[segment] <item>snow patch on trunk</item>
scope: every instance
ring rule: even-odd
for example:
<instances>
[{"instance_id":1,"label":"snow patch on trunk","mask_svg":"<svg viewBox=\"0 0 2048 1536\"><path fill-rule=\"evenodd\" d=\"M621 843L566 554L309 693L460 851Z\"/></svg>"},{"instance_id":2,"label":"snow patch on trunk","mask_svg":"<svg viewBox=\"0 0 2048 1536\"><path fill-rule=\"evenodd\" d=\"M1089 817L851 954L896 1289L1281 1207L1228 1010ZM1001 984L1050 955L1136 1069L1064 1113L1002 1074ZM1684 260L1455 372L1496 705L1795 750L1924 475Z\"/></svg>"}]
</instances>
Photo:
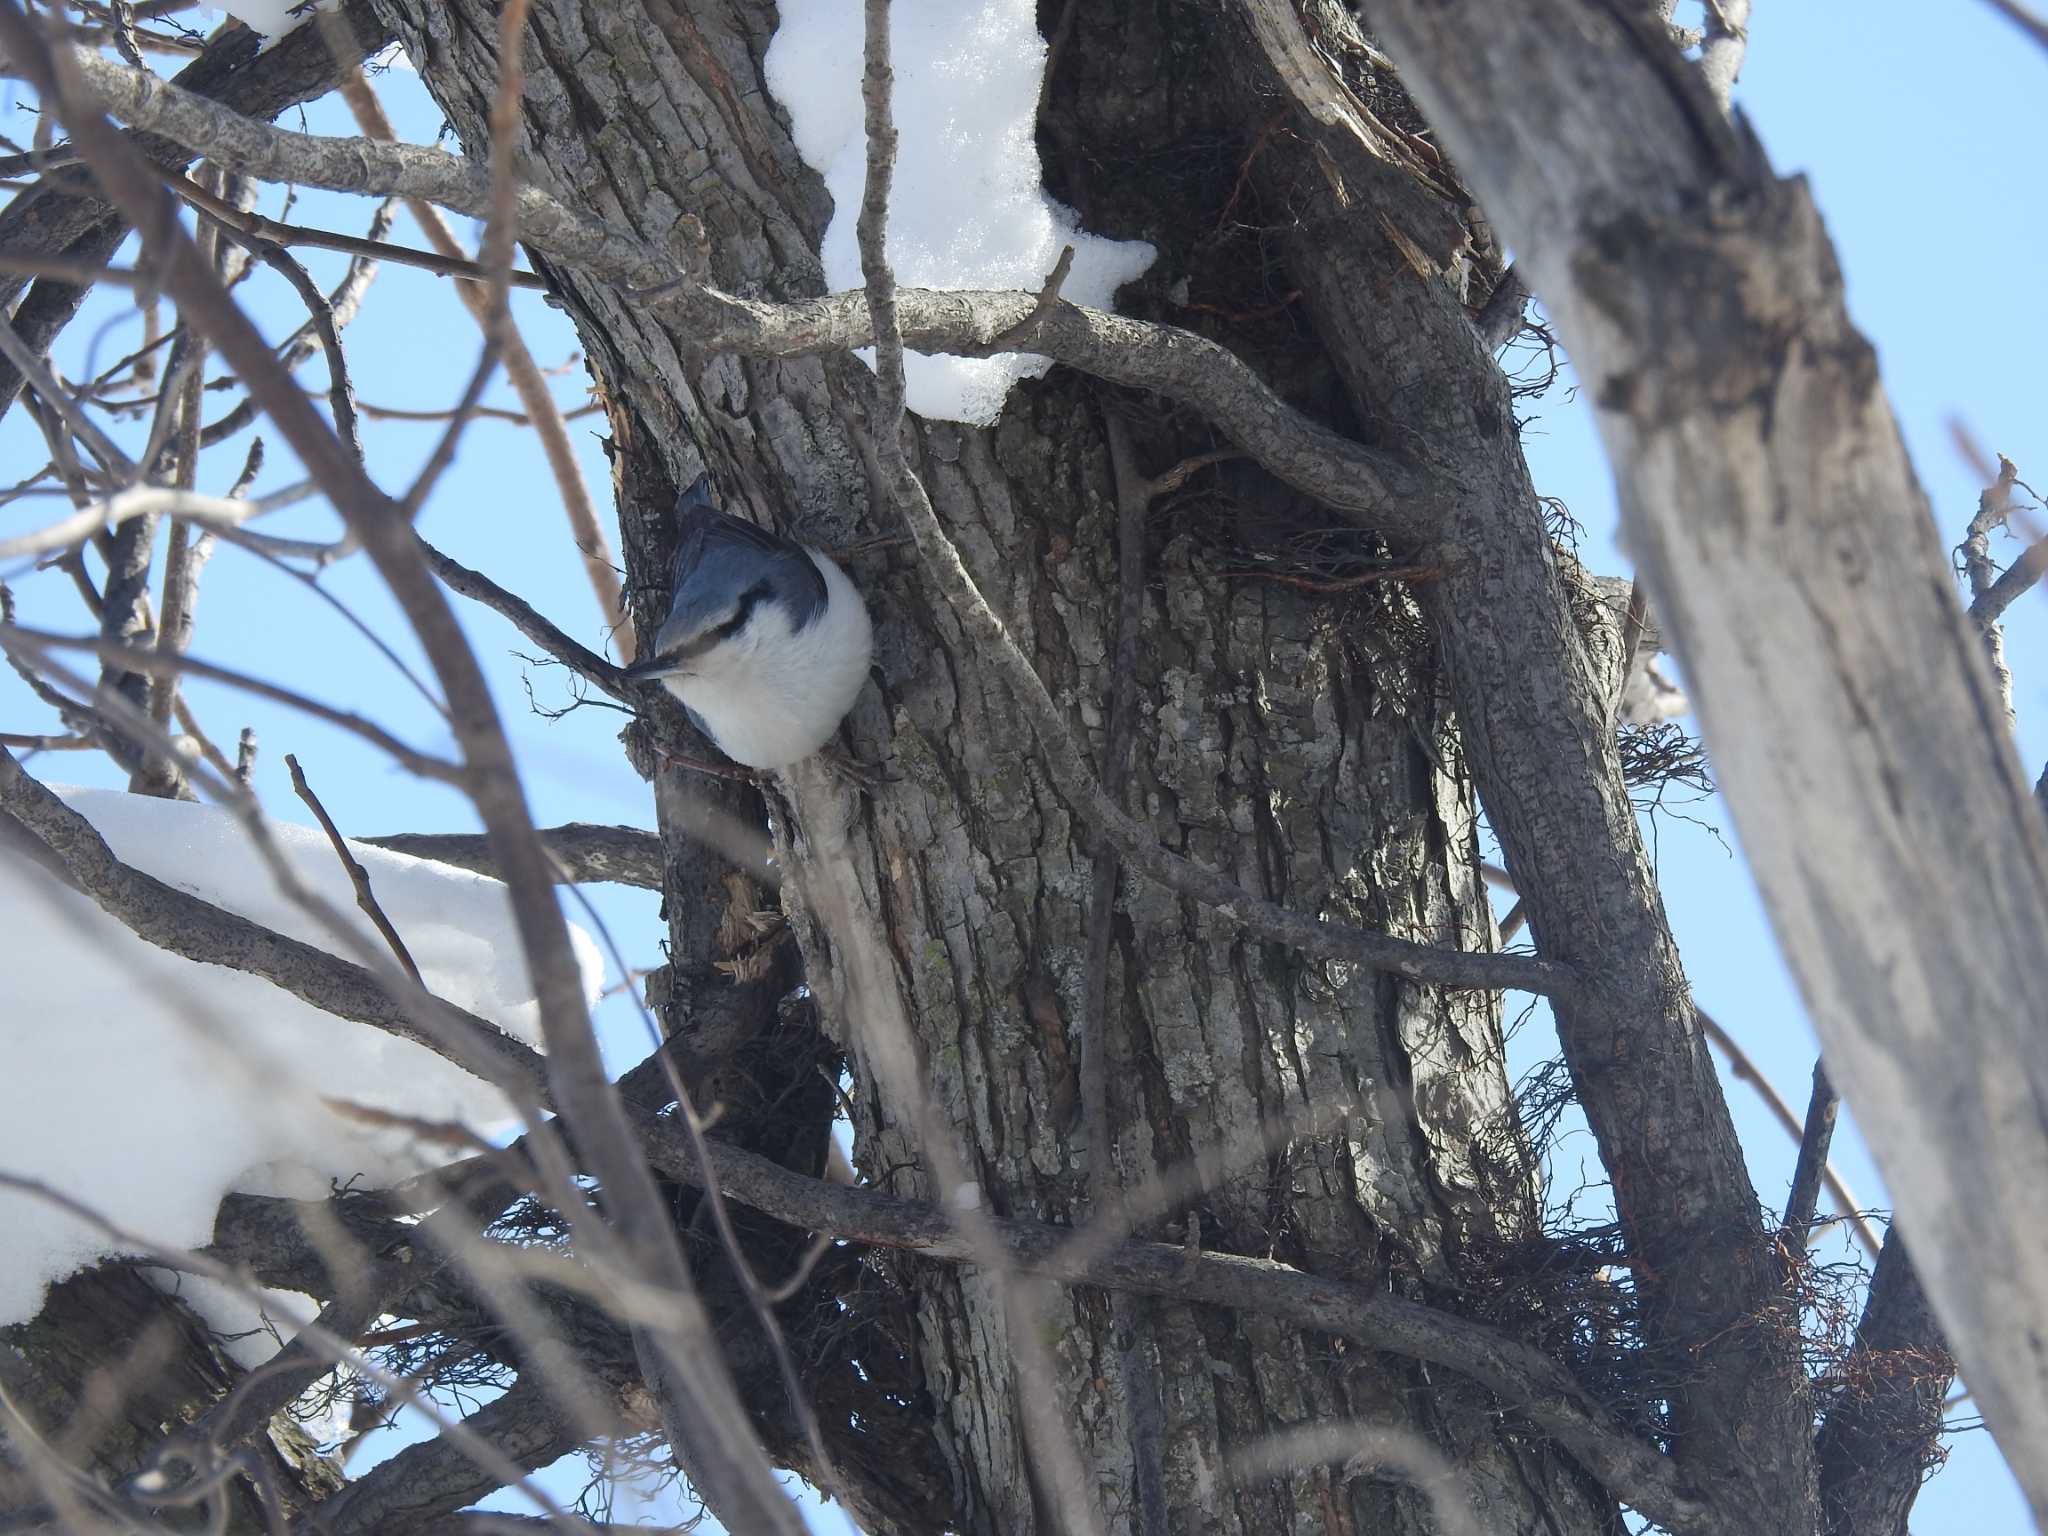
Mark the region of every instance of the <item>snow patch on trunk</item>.
<instances>
[{"instance_id":1,"label":"snow patch on trunk","mask_svg":"<svg viewBox=\"0 0 2048 1536\"><path fill-rule=\"evenodd\" d=\"M894 109L899 145L887 236L889 263L905 287L1039 290L1066 243L1075 246L1075 261L1061 294L1076 304L1110 309L1117 288L1141 275L1156 255L1148 243L1112 241L1080 231L1075 214L1046 194L1033 133L1048 50L1030 0L897 0L891 9ZM865 179L866 140L860 91L863 55L863 8L850 0L780 0L781 23L765 58L769 89L789 114L798 153L824 178L837 206L821 250L827 285L835 291L863 286L855 230ZM1051 359L1026 353L971 360L910 353L906 360L908 408L925 417L987 426L996 420L1012 383L1047 372ZM872 366L872 348L859 353Z\"/></svg>"}]
</instances>

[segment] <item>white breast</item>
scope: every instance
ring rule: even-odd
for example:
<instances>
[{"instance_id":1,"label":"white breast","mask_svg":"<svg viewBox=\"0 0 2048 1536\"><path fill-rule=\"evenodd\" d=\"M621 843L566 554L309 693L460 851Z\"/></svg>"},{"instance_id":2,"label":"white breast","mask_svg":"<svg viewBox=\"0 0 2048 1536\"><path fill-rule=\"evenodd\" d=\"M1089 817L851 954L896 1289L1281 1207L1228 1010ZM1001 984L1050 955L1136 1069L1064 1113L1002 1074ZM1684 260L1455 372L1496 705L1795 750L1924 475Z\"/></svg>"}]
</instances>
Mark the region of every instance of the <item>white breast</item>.
<instances>
[{"instance_id":1,"label":"white breast","mask_svg":"<svg viewBox=\"0 0 2048 1536\"><path fill-rule=\"evenodd\" d=\"M792 635L783 608L764 606L745 630L705 659L696 674L665 679L672 693L697 714L726 756L749 767L775 770L813 754L828 740L852 706L865 681L872 656L872 630L862 597L835 562L814 550L806 550L825 580L829 601L813 624Z\"/></svg>"}]
</instances>

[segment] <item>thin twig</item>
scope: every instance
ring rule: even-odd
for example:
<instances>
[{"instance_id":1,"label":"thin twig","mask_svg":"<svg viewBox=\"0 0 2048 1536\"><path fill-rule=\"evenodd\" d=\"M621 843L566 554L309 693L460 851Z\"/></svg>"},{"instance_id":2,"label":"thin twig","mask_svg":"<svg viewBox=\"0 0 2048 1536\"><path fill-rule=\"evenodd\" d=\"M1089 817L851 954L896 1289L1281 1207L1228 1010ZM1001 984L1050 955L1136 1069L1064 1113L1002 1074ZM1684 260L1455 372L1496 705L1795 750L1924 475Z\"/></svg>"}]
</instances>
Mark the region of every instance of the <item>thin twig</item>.
<instances>
[{"instance_id":1,"label":"thin twig","mask_svg":"<svg viewBox=\"0 0 2048 1536\"><path fill-rule=\"evenodd\" d=\"M464 390L426 464L399 503L399 514L409 522L414 521L441 476L452 462L458 445L477 409L484 391L497 369L503 352L498 336L487 334L476 365Z\"/></svg>"},{"instance_id":2,"label":"thin twig","mask_svg":"<svg viewBox=\"0 0 2048 1536\"><path fill-rule=\"evenodd\" d=\"M59 383L42 358L36 354L7 318L0 317L0 350L26 383L49 407L58 413L95 455L102 467L109 473L129 483L140 477L136 464L88 417L75 397Z\"/></svg>"},{"instance_id":3,"label":"thin twig","mask_svg":"<svg viewBox=\"0 0 2048 1536\"><path fill-rule=\"evenodd\" d=\"M1968 526L1959 551L1972 598L1970 615L1981 634L2009 726L2016 723L2012 674L2006 660L2002 626L1997 622L2005 607L2033 578L2023 575L2011 594L1998 601L1991 597L2001 579L1990 553L1990 534L2007 526L2018 476L2014 462L2000 454L1996 478L1981 492L1977 509ZM2025 553L2012 569L2021 572L2028 562Z\"/></svg>"},{"instance_id":4,"label":"thin twig","mask_svg":"<svg viewBox=\"0 0 2048 1536\"><path fill-rule=\"evenodd\" d=\"M864 64L862 90L866 136L866 181L856 229L867 300L876 340L877 399L872 430L881 491L905 510L928 568L938 563L937 546L959 561L938 526L902 445L905 416L904 344L896 307L895 280L886 255L886 230L898 135L893 119L889 0L864 0ZM971 1184L948 1127L931 1110L921 1083L899 1065L890 1084L903 1106L919 1112L924 1152L959 1203L954 1217L972 1249L988 1254L1015 1362L1027 1444L1039 1460L1059 1527L1075 1536L1093 1536L1104 1529L1101 1511L1068 1429L1052 1400L1057 1376L1039 1334L1040 1320L1025 1288L1006 1282L998 1248L978 1198L963 1199ZM900 1032L899 1052L909 1055L908 1022L893 1016L885 1027ZM1001 644L1009 641L994 624Z\"/></svg>"},{"instance_id":5,"label":"thin twig","mask_svg":"<svg viewBox=\"0 0 2048 1536\"><path fill-rule=\"evenodd\" d=\"M565 415L555 403L541 370L514 325L503 328L503 360L507 375L526 410L525 418L512 418L535 427L555 479L572 532L609 633L614 636L622 663L631 664L635 654L633 629L625 620L623 592L608 540L575 455L566 426L567 418L598 408L595 402ZM375 96L357 70L344 80L342 93L364 133L381 142L394 142L396 135ZM408 206L430 242L446 259L461 259L463 249L433 203L415 198ZM456 291L479 325L489 325L486 296L464 284Z\"/></svg>"},{"instance_id":6,"label":"thin twig","mask_svg":"<svg viewBox=\"0 0 2048 1536\"><path fill-rule=\"evenodd\" d=\"M348 875L355 891L357 903L389 946L400 965L415 983L424 987L425 982L417 965L396 929L375 897L367 870L348 848L347 842L308 782L294 753L286 753L284 759L295 792L314 814Z\"/></svg>"},{"instance_id":7,"label":"thin twig","mask_svg":"<svg viewBox=\"0 0 2048 1536\"><path fill-rule=\"evenodd\" d=\"M640 708L650 696L645 685L628 678L624 670L574 641L524 600L487 577L461 564L420 538L417 545L431 570L450 590L485 605L509 621L525 637L567 668L620 702Z\"/></svg>"},{"instance_id":8,"label":"thin twig","mask_svg":"<svg viewBox=\"0 0 2048 1536\"><path fill-rule=\"evenodd\" d=\"M996 338L996 344L1000 345L1026 333L1051 314L1059 301L1062 288L1071 271L1075 255L1074 245L1066 244L1062 248L1054 266L1041 287L1030 311L1021 319Z\"/></svg>"},{"instance_id":9,"label":"thin twig","mask_svg":"<svg viewBox=\"0 0 2048 1536\"><path fill-rule=\"evenodd\" d=\"M1735 1075L1748 1082L1764 1101L1783 1128L1797 1141L1804 1142L1804 1125L1761 1071L1724 1028L1703 1010L1696 1010L1701 1025L1709 1040L1726 1056ZM1882 1242L1861 1213L1864 1208L1831 1165L1823 1164L1823 1180L1839 1206L1841 1216L1874 1259L1881 1253Z\"/></svg>"},{"instance_id":10,"label":"thin twig","mask_svg":"<svg viewBox=\"0 0 2048 1536\"><path fill-rule=\"evenodd\" d=\"M1750 1084L1790 1136L1803 1146L1806 1127L1755 1063L1727 1031L1703 1009L1694 1010L1707 1039L1726 1056L1734 1075ZM1822 1160L1822 1181L1836 1200L1842 1216L1874 1260L1883 1244L1861 1214L1864 1208L1831 1164ZM1512 893L1517 889L1509 872L1496 864L1481 863L1481 875L1492 887ZM1519 929L1523 905L1519 895L1512 910L1500 925L1504 941L1510 934L1510 924Z\"/></svg>"},{"instance_id":11,"label":"thin twig","mask_svg":"<svg viewBox=\"0 0 2048 1536\"><path fill-rule=\"evenodd\" d=\"M275 538L243 533L240 526L249 519L298 504L319 493L318 483L308 479L253 500L202 496L188 490L148 485L133 486L82 507L63 520L31 533L0 541L0 560L41 555L74 545L134 518L165 513L223 533L235 533L252 546L280 556L320 558L338 546L331 543Z\"/></svg>"},{"instance_id":12,"label":"thin twig","mask_svg":"<svg viewBox=\"0 0 2048 1536\"><path fill-rule=\"evenodd\" d=\"M498 78L488 119L491 204L480 252L480 263L488 277L486 332L503 350L510 330L509 280L518 233L517 164L520 106L524 75L524 36L530 0L502 0L498 29Z\"/></svg>"},{"instance_id":13,"label":"thin twig","mask_svg":"<svg viewBox=\"0 0 2048 1536\"><path fill-rule=\"evenodd\" d=\"M307 309L310 324L322 350L328 370L327 396L334 425L346 448L360 460L362 448L354 404L353 387L333 308L305 268L282 247L231 230L229 236L254 256L286 279Z\"/></svg>"},{"instance_id":14,"label":"thin twig","mask_svg":"<svg viewBox=\"0 0 2048 1536\"><path fill-rule=\"evenodd\" d=\"M485 283L489 275L481 264L462 257L417 249L372 237L368 238L282 222L223 202L175 171L165 171L162 178L182 199L249 237L282 247L300 246L332 250L376 262L387 262L477 284ZM514 269L505 275L509 286L545 292L547 282L537 273Z\"/></svg>"},{"instance_id":15,"label":"thin twig","mask_svg":"<svg viewBox=\"0 0 2048 1536\"><path fill-rule=\"evenodd\" d=\"M376 745L413 773L445 782L462 782L462 769L455 764L414 749L370 720L296 692L237 671L193 658L123 645L97 636L70 636L0 622L0 649L35 652L51 649L86 651L140 673L159 675L187 674L219 682L291 707L356 734Z\"/></svg>"}]
</instances>

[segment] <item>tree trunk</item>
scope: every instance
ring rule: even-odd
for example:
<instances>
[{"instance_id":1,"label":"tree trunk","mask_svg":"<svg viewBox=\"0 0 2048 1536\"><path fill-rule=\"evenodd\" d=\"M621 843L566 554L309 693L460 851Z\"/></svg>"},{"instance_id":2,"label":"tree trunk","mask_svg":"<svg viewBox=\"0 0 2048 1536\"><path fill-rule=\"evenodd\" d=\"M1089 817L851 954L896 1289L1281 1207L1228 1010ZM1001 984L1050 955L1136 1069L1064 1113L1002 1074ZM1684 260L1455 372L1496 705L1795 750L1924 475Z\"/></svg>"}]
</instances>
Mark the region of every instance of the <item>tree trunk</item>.
<instances>
[{"instance_id":1,"label":"tree trunk","mask_svg":"<svg viewBox=\"0 0 2048 1536\"><path fill-rule=\"evenodd\" d=\"M1087 1217L1090 1160L1109 1157L1127 1188L1198 1153L1236 1152L1153 1230L1454 1306L1497 1288L1504 1255L1539 1239L1539 1204L1513 1128L1497 1001L1305 960L1153 885L1127 878L1113 912L1106 1064L1115 1145L1086 1147L1077 1126L1093 841L1046 782L1001 681L900 551L850 557L877 623L877 679L850 719L852 755L888 776L869 799L806 771L768 791L822 1030L854 1066L858 1166L893 1191L943 1200L911 1106L883 1096L874 1062L876 1016L899 1007L913 1029L924 1082L988 1209L1066 1223ZM1162 841L1295 908L1443 945L1483 950L1493 933L1476 870L1475 811L1428 622L1405 585L1357 583L1339 596L1303 584L1304 544L1356 571L1380 551L1254 470L1234 465L1190 480L1148 523L1131 774L1112 785ZM1614 1506L1571 1462L1502 1421L1501 1405L1464 1381L1240 1315L1170 1304L1113 1313L1101 1293L1063 1291L1037 1329L1056 1363L1056 1418L1074 1434L1095 1497L1115 1528L1438 1530L1432 1497L1462 1501L1490 1531L1608 1531ZM664 247L701 220L716 282L734 292L795 299L823 291L816 251L830 208L760 80L774 12L766 3L554 3L535 5L526 50L524 170ZM1101 233L1151 238L1161 258L1132 304L1203 322L1326 419L1353 424L1336 365L1290 313L1284 243L1237 231L1231 203L1262 128L1225 32L1196 8L1168 3L1118 20L1076 10L1045 122L1055 184ZM704 355L618 291L542 263L579 329L611 412L630 581L643 627L663 606L672 490L711 466L729 506L827 548L900 531L868 495L870 374L849 356L764 360ZM919 424L913 458L968 565L1099 762L1118 610L1117 501L1104 422L1126 416L1143 476L1216 446L1204 425L1063 373L1017 391L996 429ZM927 1530L940 1476L951 1528L1003 1533L1049 1526L1021 1429L1019 1375L990 1275L898 1258L863 1270L915 1334L888 1414L852 1400L864 1427L830 1426L850 1502L873 1529ZM465 143L482 146L495 63L496 13L480 0L430 5L383 3ZM696 1086L726 1102L721 1130L814 1169L831 1096L790 1099L834 1053L785 1038L750 1070ZM760 1039L780 983L733 1003L692 960L667 1021L680 1038ZM703 956L716 867L695 854L667 894L678 956ZM1324 1443L1270 1477L1241 1470L1259 1442L1298 1426L1357 1423L1395 1438ZM749 803L684 767L660 767L656 808L677 861L693 799ZM1165 1506L1150 1510L1133 1474L1156 1424ZM785 1420L770 1378L739 1372L763 1421ZM842 1012L863 967L882 981ZM913 1499L887 1475L920 1468Z\"/></svg>"}]
</instances>

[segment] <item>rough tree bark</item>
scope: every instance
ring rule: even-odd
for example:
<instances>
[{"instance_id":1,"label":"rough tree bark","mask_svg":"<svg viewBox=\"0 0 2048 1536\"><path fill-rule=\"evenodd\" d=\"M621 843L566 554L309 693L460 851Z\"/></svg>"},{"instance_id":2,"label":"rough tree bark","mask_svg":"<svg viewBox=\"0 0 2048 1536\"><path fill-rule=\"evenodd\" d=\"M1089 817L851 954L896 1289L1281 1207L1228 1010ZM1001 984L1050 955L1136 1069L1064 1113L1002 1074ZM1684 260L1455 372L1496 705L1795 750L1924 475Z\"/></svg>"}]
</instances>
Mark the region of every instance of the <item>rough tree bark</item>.
<instances>
[{"instance_id":1,"label":"rough tree bark","mask_svg":"<svg viewBox=\"0 0 2048 1536\"><path fill-rule=\"evenodd\" d=\"M1427 611L1395 584L1343 603L1240 573L1300 531L1332 521L1255 472L1230 472L1150 530L1130 803L1159 837L1281 902L1450 946L1486 948L1491 932L1475 869L1470 754L1526 755L1524 805L1557 725L1518 747L1542 703L1487 691L1516 638L1494 634L1488 672L1446 679L1433 633L1465 609L1501 605L1503 570L1522 572L1522 620L1566 612L1539 510L1516 455L1503 384L1451 294L1423 298L1378 226L1321 213L1290 234L1286 196L1314 199L1312 150L1260 134L1287 108L1260 53L1235 47L1225 15L1169 4L1115 19L1076 11L1052 84L1045 132L1056 185L1101 232L1152 238L1163 254L1136 305L1212 327L1323 418L1410 449L1450 422L1442 465L1478 479L1460 535L1508 521L1521 553L1446 570ZM1126 1181L1317 1109L1350 1111L1335 1127L1294 1131L1206 1184L1196 1206L1201 1242L1439 1298L1483 1282L1504 1249L1537 1236L1534 1193L1511 1159L1487 1160L1507 1107L1495 1003L1304 962L1155 887L1127 880L1116 911L1109 1057L1117 1146L1084 1148L1074 1131L1091 845L1014 731L1006 688L899 554L853 560L878 620L878 682L850 722L855 755L891 775L870 802L804 779L779 786L784 845L840 879L915 1030L931 1093L997 1210L1064 1221L1085 1215L1088 1157L1110 1154ZM1504 1426L1482 1392L1250 1319L1158 1306L1136 1346L1159 1370L1159 1405L1128 1401L1104 1298L1075 1291L1049 1319L1066 1419L1114 1521L1138 1520L1134 1441L1148 1412L1162 1419L1167 1516L1174 1529L1253 1530L1329 1515L1423 1530L1428 1501L1387 1468L1361 1477L1315 1465L1268 1483L1231 1484L1232 1462L1263 1436L1309 1421L1362 1419L1415 1430L1465 1468L1457 1493L1501 1528L1605 1529L1613 1509L1576 1469ZM773 13L765 4L536 6L522 122L527 170L658 246L672 246L686 212L706 229L713 279L729 291L781 300L822 291L815 253L829 209L759 80ZM708 357L618 291L565 268L548 272L579 326L608 402L624 481L630 583L654 614L665 575L667 494L710 463L732 504L827 547L896 530L868 501L867 371L854 360ZM1099 753L1116 607L1115 500L1103 421L1127 412L1146 474L1215 444L1203 425L1063 376L1019 392L996 430L921 425L915 455L949 531L1051 690ZM1566 623L1549 641L1587 791L1563 824L1517 828L1530 860L1561 867L1583 854L1571 818L1634 865L1618 903L1582 877L1555 882L1538 931L1560 946L1575 922L1645 934L1609 950L1626 972L1587 1008L1596 1039L1637 1023L1645 994L1687 1045L1666 1062L1684 1085L1633 1087L1679 1127L1700 1104L1734 1179L1718 1192L1748 1223L1720 1224L1732 1264L1761 1236L1647 878L1579 644ZM968 1529L1032 1529L1040 1517L1014 1409L1015 1371L985 1276L900 1264L890 1278L913 1295L931 1438ZM900 1191L934 1195L904 1106L879 1102L857 1020L832 1013L844 941L799 904L795 917L829 1033L856 1065L859 1164ZM485 6L383 7L467 143L483 142L497 32ZM1265 152L1283 165L1255 239L1229 237L1248 161ZM665 767L657 800L669 845L701 776ZM1442 189L1409 205L1440 241L1458 230ZM1779 1378L1757 1395L1804 1427L1802 1398ZM670 887L672 924L707 893L699 876ZM1492 717L1460 743L1449 698ZM669 1020L687 1038L709 1000L700 989ZM1290 312L1293 286L1307 288L1321 342ZM1365 314L1392 286L1402 301L1388 319Z\"/></svg>"}]
</instances>

